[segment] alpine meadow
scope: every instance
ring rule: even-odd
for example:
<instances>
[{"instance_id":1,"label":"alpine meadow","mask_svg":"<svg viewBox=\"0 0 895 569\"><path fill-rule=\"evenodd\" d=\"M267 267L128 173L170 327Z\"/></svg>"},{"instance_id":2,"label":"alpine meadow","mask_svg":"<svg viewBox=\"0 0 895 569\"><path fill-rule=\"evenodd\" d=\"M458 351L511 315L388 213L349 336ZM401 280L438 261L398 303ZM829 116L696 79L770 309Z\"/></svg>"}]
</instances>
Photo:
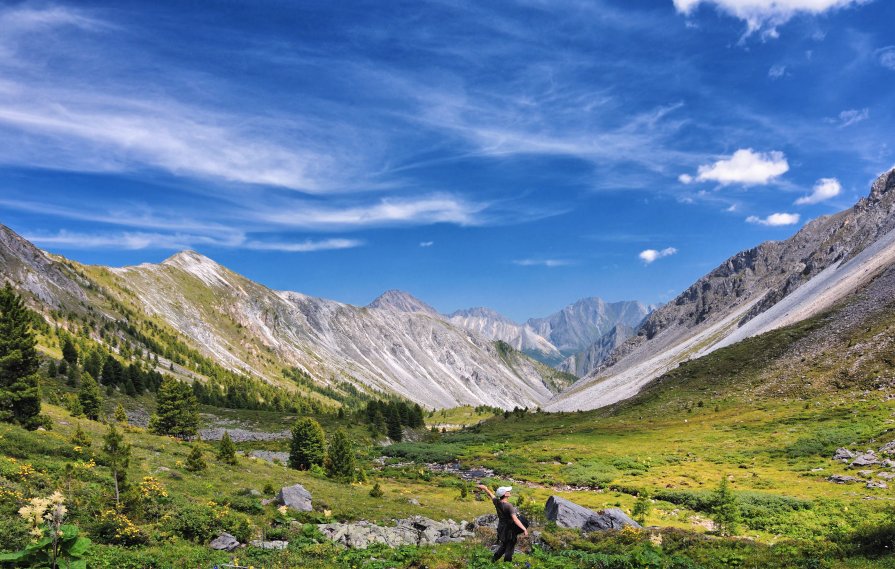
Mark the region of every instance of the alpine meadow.
<instances>
[{"instance_id":1,"label":"alpine meadow","mask_svg":"<svg viewBox=\"0 0 895 569\"><path fill-rule=\"evenodd\" d=\"M449 569L507 567L534 569L895 568L895 85L894 4L883 0L620 0L364 2L24 1L0 5L0 569Z\"/></svg>"}]
</instances>

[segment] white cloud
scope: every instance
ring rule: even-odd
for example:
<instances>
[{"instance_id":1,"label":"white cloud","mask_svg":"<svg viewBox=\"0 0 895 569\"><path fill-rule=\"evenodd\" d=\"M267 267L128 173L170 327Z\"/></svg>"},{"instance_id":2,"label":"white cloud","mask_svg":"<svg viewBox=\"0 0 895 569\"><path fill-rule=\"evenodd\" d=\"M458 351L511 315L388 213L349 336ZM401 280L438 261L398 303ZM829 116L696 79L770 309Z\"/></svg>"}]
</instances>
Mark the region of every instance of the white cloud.
<instances>
[{"instance_id":1,"label":"white cloud","mask_svg":"<svg viewBox=\"0 0 895 569\"><path fill-rule=\"evenodd\" d=\"M513 260L513 264L520 266L541 266L551 268L569 266L573 264L572 261L560 259L528 259Z\"/></svg>"},{"instance_id":2,"label":"white cloud","mask_svg":"<svg viewBox=\"0 0 895 569\"><path fill-rule=\"evenodd\" d=\"M878 50L875 52L878 58L879 64L888 69L895 71L895 46L888 46Z\"/></svg>"},{"instance_id":3,"label":"white cloud","mask_svg":"<svg viewBox=\"0 0 895 569\"><path fill-rule=\"evenodd\" d=\"M426 248L432 247L434 245L434 241L424 241L419 243L419 247Z\"/></svg>"},{"instance_id":4,"label":"white cloud","mask_svg":"<svg viewBox=\"0 0 895 569\"><path fill-rule=\"evenodd\" d=\"M811 194L800 198L795 201L795 205L799 205L816 204L834 197L841 193L841 183L835 178L822 178L816 182Z\"/></svg>"},{"instance_id":5,"label":"white cloud","mask_svg":"<svg viewBox=\"0 0 895 569\"><path fill-rule=\"evenodd\" d=\"M712 181L725 185L737 183L748 185L764 185L788 171L789 165L783 153L778 151L773 151L765 153L755 152L751 148L738 150L729 157L719 160L712 164L699 166L696 178L686 174L680 175L679 180L684 183Z\"/></svg>"},{"instance_id":6,"label":"white cloud","mask_svg":"<svg viewBox=\"0 0 895 569\"><path fill-rule=\"evenodd\" d=\"M648 249L643 251L637 256L646 264L650 264L658 259L676 254L678 252L676 248L672 247L668 247L662 250Z\"/></svg>"},{"instance_id":7,"label":"white cloud","mask_svg":"<svg viewBox=\"0 0 895 569\"><path fill-rule=\"evenodd\" d=\"M851 109L845 110L839 113L838 118L834 119L827 119L827 122L834 123L838 123L841 128L844 128L868 119L870 112L868 108L864 108L862 109Z\"/></svg>"},{"instance_id":8,"label":"white cloud","mask_svg":"<svg viewBox=\"0 0 895 569\"><path fill-rule=\"evenodd\" d=\"M485 223L479 215L487 209L488 204L469 202L454 196L439 194L414 198L383 198L371 204L351 206L323 206L304 203L291 207L281 207L257 213L257 218L266 222L292 227L319 230L341 228L361 228L397 225L423 225L439 223L449 223L466 226Z\"/></svg>"},{"instance_id":9,"label":"white cloud","mask_svg":"<svg viewBox=\"0 0 895 569\"><path fill-rule=\"evenodd\" d=\"M763 36L774 38L778 36L777 27L786 23L799 13L812 14L820 14L827 11L866 3L871 0L672 0L678 12L689 15L701 4L712 4L720 11L744 21L747 25L746 36L761 30Z\"/></svg>"},{"instance_id":10,"label":"white cloud","mask_svg":"<svg viewBox=\"0 0 895 569\"><path fill-rule=\"evenodd\" d=\"M364 245L363 241L354 239L334 238L321 240L287 241L265 241L248 239L238 232L229 237L215 237L181 233L136 232L83 233L63 230L53 234L31 234L24 237L39 246L86 250L96 249L147 250L184 250L203 246L207 247L245 249L259 251L276 251L297 253L354 248Z\"/></svg>"},{"instance_id":11,"label":"white cloud","mask_svg":"<svg viewBox=\"0 0 895 569\"><path fill-rule=\"evenodd\" d=\"M776 64L769 68L768 75L772 79L777 79L784 76L786 73L786 65Z\"/></svg>"},{"instance_id":12,"label":"white cloud","mask_svg":"<svg viewBox=\"0 0 895 569\"><path fill-rule=\"evenodd\" d=\"M780 226L793 225L798 223L800 219L800 214L780 213L775 213L764 218L760 218L756 216L750 216L745 220L749 223L758 224L768 226Z\"/></svg>"}]
</instances>

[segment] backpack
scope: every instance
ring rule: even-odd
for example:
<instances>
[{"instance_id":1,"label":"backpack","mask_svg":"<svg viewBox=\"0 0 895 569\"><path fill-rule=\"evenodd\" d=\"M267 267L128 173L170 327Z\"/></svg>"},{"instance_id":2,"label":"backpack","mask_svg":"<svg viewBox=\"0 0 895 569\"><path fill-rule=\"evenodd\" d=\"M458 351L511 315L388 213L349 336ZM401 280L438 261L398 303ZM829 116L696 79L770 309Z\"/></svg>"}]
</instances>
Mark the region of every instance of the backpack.
<instances>
[{"instance_id":1,"label":"backpack","mask_svg":"<svg viewBox=\"0 0 895 569\"><path fill-rule=\"evenodd\" d=\"M516 515L519 521L526 529L530 527L530 522L527 517L522 514L517 512ZM513 529L517 534L521 534L523 531L515 524L513 524Z\"/></svg>"}]
</instances>

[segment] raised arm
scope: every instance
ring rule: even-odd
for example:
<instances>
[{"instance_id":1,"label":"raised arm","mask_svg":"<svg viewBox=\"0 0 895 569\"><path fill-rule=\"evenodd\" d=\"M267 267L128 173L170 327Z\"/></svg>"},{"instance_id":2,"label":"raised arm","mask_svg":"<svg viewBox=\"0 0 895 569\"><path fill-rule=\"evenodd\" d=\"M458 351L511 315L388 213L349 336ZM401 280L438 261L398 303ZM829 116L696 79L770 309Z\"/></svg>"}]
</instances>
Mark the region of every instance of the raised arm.
<instances>
[{"instance_id":1,"label":"raised arm","mask_svg":"<svg viewBox=\"0 0 895 569\"><path fill-rule=\"evenodd\" d=\"M478 484L477 487L478 488L483 491L487 493L489 497L493 500L496 497L494 493L490 488L483 484Z\"/></svg>"}]
</instances>

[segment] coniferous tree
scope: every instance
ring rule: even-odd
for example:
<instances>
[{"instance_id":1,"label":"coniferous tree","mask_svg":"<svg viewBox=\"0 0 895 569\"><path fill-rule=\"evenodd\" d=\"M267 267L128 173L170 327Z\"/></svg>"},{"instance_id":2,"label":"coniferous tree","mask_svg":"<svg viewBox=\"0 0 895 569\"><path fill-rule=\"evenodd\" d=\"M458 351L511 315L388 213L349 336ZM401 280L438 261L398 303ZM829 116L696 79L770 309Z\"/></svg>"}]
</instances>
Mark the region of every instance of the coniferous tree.
<instances>
[{"instance_id":1,"label":"coniferous tree","mask_svg":"<svg viewBox=\"0 0 895 569\"><path fill-rule=\"evenodd\" d=\"M120 492L126 482L126 473L129 462L131 447L125 441L124 437L117 429L113 423L104 439L103 452L105 456L106 462L112 472L113 477L116 506L119 502Z\"/></svg>"},{"instance_id":2,"label":"coniferous tree","mask_svg":"<svg viewBox=\"0 0 895 569\"><path fill-rule=\"evenodd\" d=\"M185 466L186 470L193 472L199 472L207 469L207 465L202 452L198 445L194 445L190 453L187 458Z\"/></svg>"},{"instance_id":3,"label":"coniferous tree","mask_svg":"<svg viewBox=\"0 0 895 569\"><path fill-rule=\"evenodd\" d=\"M344 429L339 428L334 434L330 443L326 460L326 468L328 476L346 480L353 480L355 468L355 457L353 444L347 433Z\"/></svg>"},{"instance_id":4,"label":"coniferous tree","mask_svg":"<svg viewBox=\"0 0 895 569\"><path fill-rule=\"evenodd\" d=\"M90 374L94 379L98 380L100 379L103 367L103 355L97 350L91 350L83 360L83 371Z\"/></svg>"},{"instance_id":5,"label":"coniferous tree","mask_svg":"<svg viewBox=\"0 0 895 569\"><path fill-rule=\"evenodd\" d=\"M81 406L82 411L87 418L93 420L98 420L101 412L102 402L102 397L99 386L92 376L88 373L84 373L82 377L81 384L78 394L78 400Z\"/></svg>"},{"instance_id":6,"label":"coniferous tree","mask_svg":"<svg viewBox=\"0 0 895 569\"><path fill-rule=\"evenodd\" d=\"M315 465L322 466L326 455L325 436L323 429L315 419L305 417L297 420L292 430L292 436L290 448L289 467L300 470L307 470Z\"/></svg>"},{"instance_id":7,"label":"coniferous tree","mask_svg":"<svg viewBox=\"0 0 895 569\"><path fill-rule=\"evenodd\" d=\"M57 366L54 360L50 360L47 367L47 376L50 378L55 378L57 375Z\"/></svg>"},{"instance_id":8,"label":"coniferous tree","mask_svg":"<svg viewBox=\"0 0 895 569\"><path fill-rule=\"evenodd\" d=\"M225 431L219 444L217 457L221 461L227 464L236 465L237 463L236 448L229 434L229 432Z\"/></svg>"},{"instance_id":9,"label":"coniferous tree","mask_svg":"<svg viewBox=\"0 0 895 569\"><path fill-rule=\"evenodd\" d=\"M62 347L61 349L63 358L69 366L75 366L78 361L78 351L71 339L66 335L63 339Z\"/></svg>"},{"instance_id":10,"label":"coniferous tree","mask_svg":"<svg viewBox=\"0 0 895 569\"><path fill-rule=\"evenodd\" d=\"M126 412L122 404L120 402L116 407L114 414L114 419L117 423L126 425L128 424L128 420Z\"/></svg>"},{"instance_id":11,"label":"coniferous tree","mask_svg":"<svg viewBox=\"0 0 895 569\"><path fill-rule=\"evenodd\" d=\"M157 413L151 417L149 426L151 431L157 434L173 435L184 438L197 434L199 420L198 401L189 385L167 376L163 381L157 396Z\"/></svg>"},{"instance_id":12,"label":"coniferous tree","mask_svg":"<svg viewBox=\"0 0 895 569\"><path fill-rule=\"evenodd\" d=\"M36 342L31 329L32 315L20 297L7 282L4 288L0 290L0 420L19 424L30 429L36 428L40 423L39 417L40 409L39 374L40 363L36 349Z\"/></svg>"},{"instance_id":13,"label":"coniferous tree","mask_svg":"<svg viewBox=\"0 0 895 569\"><path fill-rule=\"evenodd\" d=\"M390 405L386 419L388 437L395 442L401 442L403 435L401 422L399 412L396 406Z\"/></svg>"},{"instance_id":14,"label":"coniferous tree","mask_svg":"<svg viewBox=\"0 0 895 569\"><path fill-rule=\"evenodd\" d=\"M711 517L719 534L723 536L728 536L736 533L740 519L740 511L736 496L730 488L728 479L725 474L721 480L719 486L714 493Z\"/></svg>"},{"instance_id":15,"label":"coniferous tree","mask_svg":"<svg viewBox=\"0 0 895 569\"><path fill-rule=\"evenodd\" d=\"M82 448L88 448L92 446L92 442L89 437L86 433L81 426L79 422L76 427L76 430L72 437L71 442L74 446L77 446Z\"/></svg>"},{"instance_id":16,"label":"coniferous tree","mask_svg":"<svg viewBox=\"0 0 895 569\"><path fill-rule=\"evenodd\" d=\"M652 508L652 505L648 491L640 491L632 509L632 517L638 524L643 525Z\"/></svg>"},{"instance_id":17,"label":"coniferous tree","mask_svg":"<svg viewBox=\"0 0 895 569\"><path fill-rule=\"evenodd\" d=\"M66 380L66 384L71 387L78 387L80 383L80 377L81 375L80 370L77 364L71 364L67 366Z\"/></svg>"}]
</instances>

